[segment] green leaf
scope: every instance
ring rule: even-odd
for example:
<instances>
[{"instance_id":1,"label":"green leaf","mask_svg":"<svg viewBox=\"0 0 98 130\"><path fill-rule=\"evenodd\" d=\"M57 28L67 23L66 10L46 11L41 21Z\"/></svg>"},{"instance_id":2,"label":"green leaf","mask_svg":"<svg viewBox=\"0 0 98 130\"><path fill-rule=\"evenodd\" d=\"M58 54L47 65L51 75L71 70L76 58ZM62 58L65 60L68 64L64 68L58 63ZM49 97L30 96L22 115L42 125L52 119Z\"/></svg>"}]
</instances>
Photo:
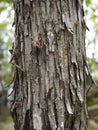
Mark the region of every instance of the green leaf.
<instances>
[{"instance_id":1,"label":"green leaf","mask_svg":"<svg viewBox=\"0 0 98 130\"><path fill-rule=\"evenodd\" d=\"M91 0L86 0L86 4L87 6L91 4Z\"/></svg>"},{"instance_id":2,"label":"green leaf","mask_svg":"<svg viewBox=\"0 0 98 130\"><path fill-rule=\"evenodd\" d=\"M12 0L0 0L0 2L12 3Z\"/></svg>"},{"instance_id":3,"label":"green leaf","mask_svg":"<svg viewBox=\"0 0 98 130\"><path fill-rule=\"evenodd\" d=\"M8 24L7 22L3 22L5 23L0 23L0 30L1 30L5 29Z\"/></svg>"},{"instance_id":4,"label":"green leaf","mask_svg":"<svg viewBox=\"0 0 98 130\"><path fill-rule=\"evenodd\" d=\"M6 7L0 7L0 13L6 9Z\"/></svg>"}]
</instances>

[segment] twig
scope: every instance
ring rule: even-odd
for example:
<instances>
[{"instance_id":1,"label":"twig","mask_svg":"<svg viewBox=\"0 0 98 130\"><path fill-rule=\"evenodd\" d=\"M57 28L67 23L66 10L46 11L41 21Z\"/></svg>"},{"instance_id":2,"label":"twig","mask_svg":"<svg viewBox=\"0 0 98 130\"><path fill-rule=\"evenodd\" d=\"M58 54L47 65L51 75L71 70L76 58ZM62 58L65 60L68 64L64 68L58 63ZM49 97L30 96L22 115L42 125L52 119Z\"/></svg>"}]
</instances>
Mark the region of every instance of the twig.
<instances>
[{"instance_id":1,"label":"twig","mask_svg":"<svg viewBox=\"0 0 98 130\"><path fill-rule=\"evenodd\" d=\"M14 65L19 69L24 72L24 69L22 68L18 65L17 64L12 62L13 66Z\"/></svg>"}]
</instances>

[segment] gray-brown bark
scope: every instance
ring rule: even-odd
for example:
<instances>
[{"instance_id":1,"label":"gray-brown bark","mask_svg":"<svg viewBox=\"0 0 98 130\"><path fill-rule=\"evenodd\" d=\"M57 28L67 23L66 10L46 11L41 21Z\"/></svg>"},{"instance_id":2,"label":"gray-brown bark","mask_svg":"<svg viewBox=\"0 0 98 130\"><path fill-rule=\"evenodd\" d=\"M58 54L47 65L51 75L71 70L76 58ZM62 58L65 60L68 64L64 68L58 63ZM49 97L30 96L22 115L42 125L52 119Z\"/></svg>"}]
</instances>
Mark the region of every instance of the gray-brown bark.
<instances>
[{"instance_id":1,"label":"gray-brown bark","mask_svg":"<svg viewBox=\"0 0 98 130\"><path fill-rule=\"evenodd\" d=\"M83 17L83 13L82 0L14 0L15 18L15 41L13 49L13 63L15 67L15 72L14 91L15 93L14 98L14 102L11 109L15 124L15 130L86 130L86 120L87 116L86 103L86 98L85 77L87 69L85 59L85 32L86 28L85 23Z\"/></svg>"}]
</instances>

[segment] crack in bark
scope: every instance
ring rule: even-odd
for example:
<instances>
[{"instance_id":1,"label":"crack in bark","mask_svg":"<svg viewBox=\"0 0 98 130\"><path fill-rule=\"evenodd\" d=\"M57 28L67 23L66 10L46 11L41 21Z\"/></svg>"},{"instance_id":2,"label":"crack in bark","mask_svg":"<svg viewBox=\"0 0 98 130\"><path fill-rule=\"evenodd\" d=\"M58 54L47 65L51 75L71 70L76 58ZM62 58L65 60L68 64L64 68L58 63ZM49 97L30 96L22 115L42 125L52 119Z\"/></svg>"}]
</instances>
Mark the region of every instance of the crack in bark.
<instances>
[{"instance_id":1,"label":"crack in bark","mask_svg":"<svg viewBox=\"0 0 98 130\"><path fill-rule=\"evenodd\" d=\"M72 129L81 130L86 129L86 120L87 116L86 101L86 89L85 85L86 75L88 71L87 65L85 59L85 34L86 26L83 17L83 9L82 5L83 3L79 0L77 1L65 0L14 0L15 20L15 40L13 52L13 60L16 66L15 71L16 77L15 75L14 89L15 93L14 98L14 103L12 107L12 114L14 119L15 125L15 130L66 130L74 130ZM21 72L22 68L26 71ZM90 76L89 72L87 76Z\"/></svg>"}]
</instances>

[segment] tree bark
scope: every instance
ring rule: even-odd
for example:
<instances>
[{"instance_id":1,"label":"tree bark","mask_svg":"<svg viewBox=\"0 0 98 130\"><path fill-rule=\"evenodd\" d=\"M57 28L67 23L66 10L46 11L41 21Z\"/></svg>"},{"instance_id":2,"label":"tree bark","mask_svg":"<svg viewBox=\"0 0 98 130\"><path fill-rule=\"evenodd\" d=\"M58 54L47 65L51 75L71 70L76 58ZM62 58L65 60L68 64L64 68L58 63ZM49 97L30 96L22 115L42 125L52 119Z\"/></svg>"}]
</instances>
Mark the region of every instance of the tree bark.
<instances>
[{"instance_id":1,"label":"tree bark","mask_svg":"<svg viewBox=\"0 0 98 130\"><path fill-rule=\"evenodd\" d=\"M87 67L85 60L85 33L86 27L84 19L83 6L83 0L14 0L15 20L15 41L13 45L12 63L13 63L15 69L14 84L14 101L11 110L15 125L15 130L86 130L87 125L86 120L87 122L86 94L85 80Z\"/></svg>"}]
</instances>

